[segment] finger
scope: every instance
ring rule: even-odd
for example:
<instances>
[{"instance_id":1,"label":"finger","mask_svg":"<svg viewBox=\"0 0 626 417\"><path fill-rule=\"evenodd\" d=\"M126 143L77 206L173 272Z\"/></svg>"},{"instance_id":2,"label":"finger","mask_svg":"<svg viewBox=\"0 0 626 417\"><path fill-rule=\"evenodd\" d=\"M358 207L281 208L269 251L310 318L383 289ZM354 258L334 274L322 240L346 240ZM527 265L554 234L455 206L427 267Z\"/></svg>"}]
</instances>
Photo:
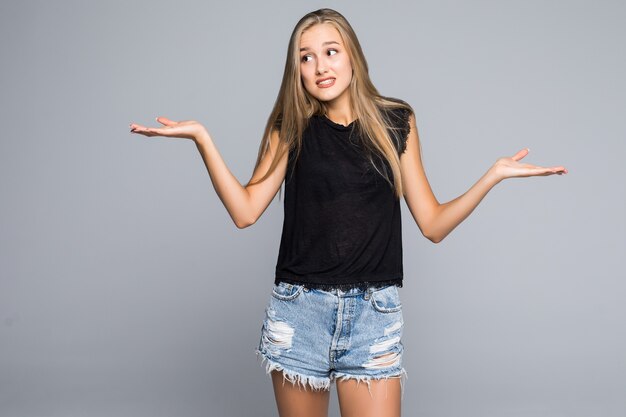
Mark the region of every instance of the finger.
<instances>
[{"instance_id":1,"label":"finger","mask_svg":"<svg viewBox=\"0 0 626 417\"><path fill-rule=\"evenodd\" d=\"M136 130L142 130L147 129L147 127L139 124L133 123L131 123L130 126L131 129Z\"/></svg>"},{"instance_id":2,"label":"finger","mask_svg":"<svg viewBox=\"0 0 626 417\"><path fill-rule=\"evenodd\" d=\"M557 174L560 175L567 173L567 170L563 167L537 167L529 171L533 172L532 173L532 175L542 175L544 176Z\"/></svg>"},{"instance_id":3,"label":"finger","mask_svg":"<svg viewBox=\"0 0 626 417\"><path fill-rule=\"evenodd\" d=\"M555 173L560 174L567 174L568 172L568 171L565 167L561 166L556 166L558 167L553 167L549 168Z\"/></svg>"},{"instance_id":4,"label":"finger","mask_svg":"<svg viewBox=\"0 0 626 417\"><path fill-rule=\"evenodd\" d=\"M130 126L131 132L136 132L141 129L143 128L143 126L133 123L132 123L128 126Z\"/></svg>"},{"instance_id":5,"label":"finger","mask_svg":"<svg viewBox=\"0 0 626 417\"><path fill-rule=\"evenodd\" d=\"M545 171L545 172L554 173L566 173L568 172L566 168L562 166L554 166L552 167L534 167L537 169L541 169Z\"/></svg>"},{"instance_id":6,"label":"finger","mask_svg":"<svg viewBox=\"0 0 626 417\"><path fill-rule=\"evenodd\" d=\"M524 148L526 149L523 149L518 152L513 156L512 157L513 160L518 161L526 156L529 152L529 148Z\"/></svg>"},{"instance_id":7,"label":"finger","mask_svg":"<svg viewBox=\"0 0 626 417\"><path fill-rule=\"evenodd\" d=\"M163 133L161 129L157 128L151 128L136 124L132 124L130 125L131 129L131 133L135 133L142 134L147 136L151 136L162 135Z\"/></svg>"},{"instance_id":8,"label":"finger","mask_svg":"<svg viewBox=\"0 0 626 417\"><path fill-rule=\"evenodd\" d=\"M558 172L567 173L567 169L566 168L562 166L558 166L546 167L529 164L519 164L519 167L526 169L537 170L543 170L547 172L552 172L556 173Z\"/></svg>"},{"instance_id":9,"label":"finger","mask_svg":"<svg viewBox=\"0 0 626 417\"><path fill-rule=\"evenodd\" d=\"M145 134L149 135L150 136L166 136L166 134L164 130L160 128L154 128L146 127L144 130Z\"/></svg>"},{"instance_id":10,"label":"finger","mask_svg":"<svg viewBox=\"0 0 626 417\"><path fill-rule=\"evenodd\" d=\"M166 126L172 126L176 124L178 123L176 122L164 117L156 117L156 121Z\"/></svg>"}]
</instances>

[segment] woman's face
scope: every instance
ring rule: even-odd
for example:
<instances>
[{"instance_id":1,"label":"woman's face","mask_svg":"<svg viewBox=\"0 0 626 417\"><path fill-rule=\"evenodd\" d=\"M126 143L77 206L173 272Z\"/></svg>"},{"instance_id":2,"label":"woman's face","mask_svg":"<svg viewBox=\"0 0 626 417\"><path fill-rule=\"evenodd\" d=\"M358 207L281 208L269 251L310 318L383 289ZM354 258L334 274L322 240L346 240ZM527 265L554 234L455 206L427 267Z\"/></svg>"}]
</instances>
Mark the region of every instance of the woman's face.
<instances>
[{"instance_id":1,"label":"woman's face","mask_svg":"<svg viewBox=\"0 0 626 417\"><path fill-rule=\"evenodd\" d=\"M302 82L306 90L314 97L321 101L327 102L334 101L340 104L349 104L349 87L352 77L352 67L348 54L338 30L329 24L316 24L302 33L300 43L300 65Z\"/></svg>"}]
</instances>

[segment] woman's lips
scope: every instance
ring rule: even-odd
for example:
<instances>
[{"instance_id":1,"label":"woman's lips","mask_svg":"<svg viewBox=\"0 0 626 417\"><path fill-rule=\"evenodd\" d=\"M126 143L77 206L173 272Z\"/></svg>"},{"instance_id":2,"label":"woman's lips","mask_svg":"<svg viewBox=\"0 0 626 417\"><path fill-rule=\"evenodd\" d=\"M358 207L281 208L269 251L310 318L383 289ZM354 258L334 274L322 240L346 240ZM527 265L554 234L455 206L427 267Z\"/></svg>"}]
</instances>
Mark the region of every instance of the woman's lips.
<instances>
[{"instance_id":1,"label":"woman's lips","mask_svg":"<svg viewBox=\"0 0 626 417\"><path fill-rule=\"evenodd\" d=\"M330 79L317 83L318 87L323 88L328 88L334 85L335 81L335 79L333 78L331 79Z\"/></svg>"}]
</instances>

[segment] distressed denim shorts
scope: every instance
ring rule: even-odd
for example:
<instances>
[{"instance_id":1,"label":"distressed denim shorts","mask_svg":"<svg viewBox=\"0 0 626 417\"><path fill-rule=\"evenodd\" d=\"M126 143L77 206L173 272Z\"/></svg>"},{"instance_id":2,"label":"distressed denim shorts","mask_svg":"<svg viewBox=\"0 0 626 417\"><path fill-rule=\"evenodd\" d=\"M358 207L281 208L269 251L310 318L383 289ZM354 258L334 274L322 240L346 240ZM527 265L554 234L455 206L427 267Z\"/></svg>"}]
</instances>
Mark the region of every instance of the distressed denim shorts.
<instances>
[{"instance_id":1,"label":"distressed denim shorts","mask_svg":"<svg viewBox=\"0 0 626 417\"><path fill-rule=\"evenodd\" d=\"M273 286L262 327L260 341L256 352L266 363L266 373L276 370L283 372L283 379L302 386L317 390L328 390L332 381L338 378L365 381L368 385L372 379L400 378L403 392L402 377L406 377L406 372L402 365L403 346L401 340L403 325L403 314L397 286L391 285L380 288L371 287L366 289L355 288L345 291L334 289L328 291L282 282Z\"/></svg>"}]
</instances>

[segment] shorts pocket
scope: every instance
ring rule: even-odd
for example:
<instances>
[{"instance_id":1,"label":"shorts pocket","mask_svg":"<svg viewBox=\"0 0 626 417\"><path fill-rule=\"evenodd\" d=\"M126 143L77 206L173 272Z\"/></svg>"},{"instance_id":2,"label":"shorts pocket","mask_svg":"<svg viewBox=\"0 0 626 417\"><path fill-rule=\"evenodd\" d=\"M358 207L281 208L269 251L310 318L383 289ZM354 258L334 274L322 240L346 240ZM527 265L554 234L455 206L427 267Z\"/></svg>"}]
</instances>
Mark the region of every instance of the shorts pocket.
<instances>
[{"instance_id":1,"label":"shorts pocket","mask_svg":"<svg viewBox=\"0 0 626 417\"><path fill-rule=\"evenodd\" d=\"M302 292L304 289L304 285L287 283L285 282L281 282L274 285L272 289L272 296L277 299L285 301L295 300Z\"/></svg>"},{"instance_id":2,"label":"shorts pocket","mask_svg":"<svg viewBox=\"0 0 626 417\"><path fill-rule=\"evenodd\" d=\"M371 294L371 304L376 311L383 313L391 313L400 311L402 306L399 295L398 289L396 285L392 285L379 289L374 289Z\"/></svg>"}]
</instances>

